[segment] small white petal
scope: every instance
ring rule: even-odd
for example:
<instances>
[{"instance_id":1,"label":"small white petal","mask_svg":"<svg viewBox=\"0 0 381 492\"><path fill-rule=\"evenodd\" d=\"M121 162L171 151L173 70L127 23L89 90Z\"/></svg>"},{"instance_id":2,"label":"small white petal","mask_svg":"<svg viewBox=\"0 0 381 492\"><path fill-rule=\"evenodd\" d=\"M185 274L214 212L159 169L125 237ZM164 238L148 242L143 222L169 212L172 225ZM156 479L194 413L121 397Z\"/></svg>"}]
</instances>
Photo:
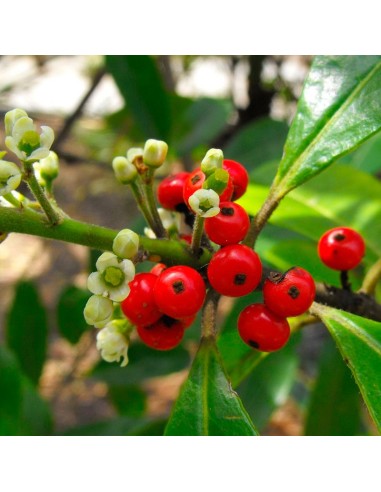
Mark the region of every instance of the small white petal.
<instances>
[{"instance_id":1,"label":"small white petal","mask_svg":"<svg viewBox=\"0 0 381 492\"><path fill-rule=\"evenodd\" d=\"M155 239L156 237L156 236L152 229L145 227L144 230L144 235L149 238Z\"/></svg>"},{"instance_id":2,"label":"small white petal","mask_svg":"<svg viewBox=\"0 0 381 492\"><path fill-rule=\"evenodd\" d=\"M27 162L30 162L46 158L47 156L48 158L49 152L50 152L48 148L40 147L33 151L27 159Z\"/></svg>"},{"instance_id":3,"label":"small white petal","mask_svg":"<svg viewBox=\"0 0 381 492\"><path fill-rule=\"evenodd\" d=\"M15 140L16 144L18 144L22 138L25 133L29 131L35 131L35 126L32 119L26 116L19 118L15 123L13 127L12 134L12 136Z\"/></svg>"},{"instance_id":4,"label":"small white petal","mask_svg":"<svg viewBox=\"0 0 381 492\"><path fill-rule=\"evenodd\" d=\"M174 214L170 212L170 211L163 208L158 208L158 212L163 224L164 228L167 229L171 228L174 226L176 226L176 222Z\"/></svg>"},{"instance_id":5,"label":"small white petal","mask_svg":"<svg viewBox=\"0 0 381 492\"><path fill-rule=\"evenodd\" d=\"M129 282L135 277L135 266L131 260L123 260L119 265L121 269L124 273L126 277L126 281Z\"/></svg>"},{"instance_id":6,"label":"small white petal","mask_svg":"<svg viewBox=\"0 0 381 492\"><path fill-rule=\"evenodd\" d=\"M13 137L9 136L5 138L5 144L9 150L13 152L20 160L25 160L26 156L26 153L18 149L17 145Z\"/></svg>"},{"instance_id":7,"label":"small white petal","mask_svg":"<svg viewBox=\"0 0 381 492\"><path fill-rule=\"evenodd\" d=\"M117 267L119 267L119 264L118 259L116 255L110 252L106 252L102 254L101 254L96 263L97 270L101 273L108 267L112 266Z\"/></svg>"},{"instance_id":8,"label":"small white petal","mask_svg":"<svg viewBox=\"0 0 381 492\"><path fill-rule=\"evenodd\" d=\"M99 295L103 295L104 291L108 288L105 285L103 280L99 272L94 272L89 275L89 276L87 280L87 286L88 290L94 294Z\"/></svg>"},{"instance_id":9,"label":"small white petal","mask_svg":"<svg viewBox=\"0 0 381 492\"><path fill-rule=\"evenodd\" d=\"M201 214L200 215L205 218L208 218L216 216L220 212L220 208L218 207L214 207L208 210L208 211Z\"/></svg>"},{"instance_id":10,"label":"small white petal","mask_svg":"<svg viewBox=\"0 0 381 492\"><path fill-rule=\"evenodd\" d=\"M41 130L42 130L40 137L41 147L46 147L44 148L50 149L51 146L54 140L54 133L53 129L48 126L41 126Z\"/></svg>"},{"instance_id":11,"label":"small white petal","mask_svg":"<svg viewBox=\"0 0 381 492\"><path fill-rule=\"evenodd\" d=\"M6 113L4 118L6 135L11 135L12 133L13 127L16 121L22 117L27 116L28 116L26 112L20 108L16 108Z\"/></svg>"},{"instance_id":12,"label":"small white petal","mask_svg":"<svg viewBox=\"0 0 381 492\"><path fill-rule=\"evenodd\" d=\"M128 295L130 292L130 288L127 283L123 283L123 284L117 287L108 289L109 297L111 300L117 302L121 302L128 297Z\"/></svg>"}]
</instances>

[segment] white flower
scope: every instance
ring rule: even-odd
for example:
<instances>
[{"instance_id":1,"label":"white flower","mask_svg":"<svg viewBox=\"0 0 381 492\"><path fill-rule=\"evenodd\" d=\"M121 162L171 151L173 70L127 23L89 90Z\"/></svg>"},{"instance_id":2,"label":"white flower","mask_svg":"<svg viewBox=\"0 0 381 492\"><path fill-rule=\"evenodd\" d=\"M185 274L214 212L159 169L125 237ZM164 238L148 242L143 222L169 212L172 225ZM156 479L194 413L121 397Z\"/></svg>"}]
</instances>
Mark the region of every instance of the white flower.
<instances>
[{"instance_id":1,"label":"white flower","mask_svg":"<svg viewBox=\"0 0 381 492\"><path fill-rule=\"evenodd\" d=\"M128 258L133 258L137 254L139 247L139 236L133 231L129 229L122 229L116 236L113 242L113 251L118 257L127 259Z\"/></svg>"},{"instance_id":2,"label":"white flower","mask_svg":"<svg viewBox=\"0 0 381 492\"><path fill-rule=\"evenodd\" d=\"M97 328L102 328L111 320L113 313L113 304L111 300L101 296L97 295L92 295L89 299L84 309L84 317L87 324L95 326Z\"/></svg>"},{"instance_id":3,"label":"white flower","mask_svg":"<svg viewBox=\"0 0 381 492\"><path fill-rule=\"evenodd\" d=\"M58 176L59 172L59 161L58 157L56 153L52 151L50 151L47 157L34 164L35 171L38 171L42 179L46 181L52 181Z\"/></svg>"},{"instance_id":4,"label":"white flower","mask_svg":"<svg viewBox=\"0 0 381 492\"><path fill-rule=\"evenodd\" d=\"M128 356L127 354L129 343L127 336L122 333L117 320L113 320L104 327L97 335L97 348L100 352L103 359L108 362L119 362L122 357L121 367L128 365Z\"/></svg>"},{"instance_id":5,"label":"white flower","mask_svg":"<svg viewBox=\"0 0 381 492\"><path fill-rule=\"evenodd\" d=\"M87 283L88 289L94 294L106 297L116 302L121 302L128 296L130 289L128 284L135 277L135 268L133 263L129 260L125 260L119 261L116 255L107 251L99 257L96 264L97 271L90 274Z\"/></svg>"},{"instance_id":6,"label":"white flower","mask_svg":"<svg viewBox=\"0 0 381 492\"><path fill-rule=\"evenodd\" d=\"M17 188L20 184L22 176L21 172L18 166L11 162L0 160L0 197L11 192Z\"/></svg>"},{"instance_id":7,"label":"white flower","mask_svg":"<svg viewBox=\"0 0 381 492\"><path fill-rule=\"evenodd\" d=\"M33 162L48 157L54 138L54 132L49 126L41 126L41 135L36 130L35 125L32 119L28 117L26 112L20 109L16 109L7 113L5 117L6 136L5 143L8 148L17 155L20 160L28 162Z\"/></svg>"},{"instance_id":8,"label":"white flower","mask_svg":"<svg viewBox=\"0 0 381 492\"><path fill-rule=\"evenodd\" d=\"M207 151L207 152L201 163L201 170L208 176L213 173L217 169L222 169L223 160L224 156L222 150L218 149L211 149Z\"/></svg>"},{"instance_id":9,"label":"white flower","mask_svg":"<svg viewBox=\"0 0 381 492\"><path fill-rule=\"evenodd\" d=\"M113 159L112 164L114 171L116 177L119 182L123 184L128 184L135 180L137 173L137 169L133 163L129 161L126 157L118 156Z\"/></svg>"},{"instance_id":10,"label":"white flower","mask_svg":"<svg viewBox=\"0 0 381 492\"><path fill-rule=\"evenodd\" d=\"M164 163L168 150L168 146L166 142L160 140L150 139L145 142L143 154L143 160L146 165L153 167L160 167Z\"/></svg>"},{"instance_id":11,"label":"white flower","mask_svg":"<svg viewBox=\"0 0 381 492\"><path fill-rule=\"evenodd\" d=\"M216 216L220 210L219 205L220 201L219 196L215 191L211 190L203 189L199 189L193 193L189 199L189 204L193 211L198 215L205 218Z\"/></svg>"},{"instance_id":12,"label":"white flower","mask_svg":"<svg viewBox=\"0 0 381 492\"><path fill-rule=\"evenodd\" d=\"M141 148L130 148L127 152L127 160L132 163L135 164L140 162L143 158L143 149Z\"/></svg>"},{"instance_id":13,"label":"white flower","mask_svg":"<svg viewBox=\"0 0 381 492\"><path fill-rule=\"evenodd\" d=\"M176 223L176 218L174 214L170 211L163 208L158 208L158 213L162 221L164 228L168 230L168 229L177 228Z\"/></svg>"}]
</instances>

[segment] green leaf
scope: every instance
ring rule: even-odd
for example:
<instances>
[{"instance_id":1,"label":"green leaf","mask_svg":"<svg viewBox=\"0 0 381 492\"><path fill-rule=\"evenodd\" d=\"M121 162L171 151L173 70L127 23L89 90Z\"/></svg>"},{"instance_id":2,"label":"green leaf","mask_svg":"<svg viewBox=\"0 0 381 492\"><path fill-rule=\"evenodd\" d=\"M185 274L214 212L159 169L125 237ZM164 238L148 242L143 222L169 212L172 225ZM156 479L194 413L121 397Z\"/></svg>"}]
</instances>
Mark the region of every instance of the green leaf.
<instances>
[{"instance_id":1,"label":"green leaf","mask_svg":"<svg viewBox=\"0 0 381 492\"><path fill-rule=\"evenodd\" d=\"M350 371L343 361L341 356L332 340L328 338L321 357L319 371L317 379L314 385L310 400L305 426L305 435L314 436L348 436L359 435L361 426L360 401L360 396L358 388L352 376Z\"/></svg>"},{"instance_id":2,"label":"green leaf","mask_svg":"<svg viewBox=\"0 0 381 492\"><path fill-rule=\"evenodd\" d=\"M179 155L189 154L200 145L205 146L215 138L223 129L226 125L226 122L233 109L231 101L223 99L201 98L191 102L191 103L182 114L176 113L176 132L177 136L174 145Z\"/></svg>"},{"instance_id":3,"label":"green leaf","mask_svg":"<svg viewBox=\"0 0 381 492\"><path fill-rule=\"evenodd\" d=\"M381 134L377 134L364 143L357 149L344 157L338 162L349 165L357 169L370 173L375 174L381 170L381 161L380 157L381 153Z\"/></svg>"},{"instance_id":4,"label":"green leaf","mask_svg":"<svg viewBox=\"0 0 381 492\"><path fill-rule=\"evenodd\" d=\"M381 184L371 175L344 165L337 164L315 179L292 191L290 195L284 198L270 218L270 223L289 229L317 241L326 230L338 226L346 225L353 228L362 234L366 242L367 250L365 260L369 263L381 256L381 195ZM268 187L250 184L247 193L238 201L251 214L255 215L268 193Z\"/></svg>"},{"instance_id":5,"label":"green leaf","mask_svg":"<svg viewBox=\"0 0 381 492\"><path fill-rule=\"evenodd\" d=\"M32 382L37 383L41 374L46 357L48 328L45 309L40 300L38 292L34 284L28 281L23 281L16 285L15 296L7 318L6 333L7 344L14 352L18 359L22 369Z\"/></svg>"},{"instance_id":6,"label":"green leaf","mask_svg":"<svg viewBox=\"0 0 381 492\"><path fill-rule=\"evenodd\" d=\"M199 435L229 436L236 435L257 435L257 432L244 409L238 396L232 389L222 366L222 362L215 343L213 339L203 338L188 377L182 388L165 431L166 435L194 436Z\"/></svg>"},{"instance_id":7,"label":"green leaf","mask_svg":"<svg viewBox=\"0 0 381 492\"><path fill-rule=\"evenodd\" d=\"M105 58L106 68L113 77L127 105L146 138L168 139L171 126L170 103L159 71L153 58L145 55L125 55L121 56L107 55Z\"/></svg>"},{"instance_id":8,"label":"green leaf","mask_svg":"<svg viewBox=\"0 0 381 492\"><path fill-rule=\"evenodd\" d=\"M131 435L136 436L140 435L151 436L159 436L163 435L166 421L162 420L136 419L128 417L120 417L111 420L99 422L73 428L66 431L64 435L69 436L127 436Z\"/></svg>"},{"instance_id":9,"label":"green leaf","mask_svg":"<svg viewBox=\"0 0 381 492\"><path fill-rule=\"evenodd\" d=\"M299 101L297 111L289 132L275 182L275 193L279 198L295 187L300 185L330 165L334 160L355 148L363 141L379 131L381 127L381 56L318 56L314 60Z\"/></svg>"},{"instance_id":10,"label":"green leaf","mask_svg":"<svg viewBox=\"0 0 381 492\"><path fill-rule=\"evenodd\" d=\"M0 345L0 431L0 435L18 435L19 421L21 415L22 397L22 378L17 361L13 354Z\"/></svg>"},{"instance_id":11,"label":"green leaf","mask_svg":"<svg viewBox=\"0 0 381 492\"><path fill-rule=\"evenodd\" d=\"M28 379L24 377L22 387L22 403L20 425L18 435L37 436L44 436L51 435L53 431L53 417L49 405L39 394L35 388Z\"/></svg>"},{"instance_id":12,"label":"green leaf","mask_svg":"<svg viewBox=\"0 0 381 492\"><path fill-rule=\"evenodd\" d=\"M222 149L226 158L235 160L241 162L249 170L254 170L254 174L257 167L267 161L280 158L281 157L288 130L288 125L283 122L272 120L269 118L263 118L247 125L234 135L234 137L228 141L227 145Z\"/></svg>"},{"instance_id":13,"label":"green leaf","mask_svg":"<svg viewBox=\"0 0 381 492\"><path fill-rule=\"evenodd\" d=\"M68 286L62 291L58 301L57 310L57 316L58 328L61 335L72 344L76 344L79 340L84 332L88 330L89 328L84 318L83 313L84 308L89 297L89 292L74 286Z\"/></svg>"},{"instance_id":14,"label":"green leaf","mask_svg":"<svg viewBox=\"0 0 381 492\"><path fill-rule=\"evenodd\" d=\"M138 417L142 415L146 408L146 394L139 386L133 385L123 385L119 386L111 386L109 389L109 397L112 403L117 410L119 414L134 417Z\"/></svg>"},{"instance_id":15,"label":"green leaf","mask_svg":"<svg viewBox=\"0 0 381 492\"><path fill-rule=\"evenodd\" d=\"M352 372L359 387L365 402L373 419L376 424L379 431L381 431L381 380L380 376L381 372L381 323L364 318L339 310L318 304L314 304L313 313L320 317L329 330L335 340L344 360L348 365Z\"/></svg>"},{"instance_id":16,"label":"green leaf","mask_svg":"<svg viewBox=\"0 0 381 492\"><path fill-rule=\"evenodd\" d=\"M138 384L148 378L156 377L180 371L188 366L190 359L189 354L184 347L179 346L170 351L158 351L150 348L141 343L133 343L129 348L129 364L123 369L116 364L112 364L102 361L98 365L94 370L92 375L98 379L103 380L111 386L127 386L133 384Z\"/></svg>"},{"instance_id":17,"label":"green leaf","mask_svg":"<svg viewBox=\"0 0 381 492\"><path fill-rule=\"evenodd\" d=\"M285 403L293 386L297 371L299 362L295 349L300 338L299 336L293 336L286 346L280 351L269 354L249 375L236 389L246 409L256 426L259 430L263 429L272 415L273 411Z\"/></svg>"}]
</instances>

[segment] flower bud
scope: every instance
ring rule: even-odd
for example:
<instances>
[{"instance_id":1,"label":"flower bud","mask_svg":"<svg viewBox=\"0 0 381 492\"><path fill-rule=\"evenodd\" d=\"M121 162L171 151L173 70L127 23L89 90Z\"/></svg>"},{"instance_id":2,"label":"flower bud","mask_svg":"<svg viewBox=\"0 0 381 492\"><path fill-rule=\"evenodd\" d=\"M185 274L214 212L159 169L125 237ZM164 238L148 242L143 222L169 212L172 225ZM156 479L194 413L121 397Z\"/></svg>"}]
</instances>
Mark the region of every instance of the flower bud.
<instances>
[{"instance_id":1,"label":"flower bud","mask_svg":"<svg viewBox=\"0 0 381 492\"><path fill-rule=\"evenodd\" d=\"M143 154L143 160L146 165L156 168L161 166L164 162L167 156L168 146L166 142L160 140L150 139L145 142Z\"/></svg>"},{"instance_id":2,"label":"flower bud","mask_svg":"<svg viewBox=\"0 0 381 492\"><path fill-rule=\"evenodd\" d=\"M118 156L113 159L112 165L117 179L120 183L124 184L128 184L135 180L137 174L137 170L135 166L127 158L122 156Z\"/></svg>"},{"instance_id":3,"label":"flower bud","mask_svg":"<svg viewBox=\"0 0 381 492\"><path fill-rule=\"evenodd\" d=\"M17 188L20 184L22 176L19 167L15 164L11 162L0 160L0 196L4 195L11 192Z\"/></svg>"},{"instance_id":4,"label":"flower bud","mask_svg":"<svg viewBox=\"0 0 381 492\"><path fill-rule=\"evenodd\" d=\"M176 218L174 214L170 211L163 208L158 208L158 213L163 224L163 227L167 230L171 229L172 230L176 230L177 229L176 222Z\"/></svg>"},{"instance_id":5,"label":"flower bud","mask_svg":"<svg viewBox=\"0 0 381 492\"><path fill-rule=\"evenodd\" d=\"M213 173L217 169L221 169L222 167L224 156L222 150L218 149L211 149L207 151L207 152L204 158L201 163L201 170L208 176Z\"/></svg>"},{"instance_id":6,"label":"flower bud","mask_svg":"<svg viewBox=\"0 0 381 492\"><path fill-rule=\"evenodd\" d=\"M103 359L108 362L119 362L122 357L121 367L128 365L128 357L127 353L129 344L129 338L121 332L117 319L107 324L97 335L97 348L100 352Z\"/></svg>"},{"instance_id":7,"label":"flower bud","mask_svg":"<svg viewBox=\"0 0 381 492\"><path fill-rule=\"evenodd\" d=\"M220 195L225 189L228 183L229 179L229 172L224 169L216 169L206 180L203 184L203 189L211 189Z\"/></svg>"},{"instance_id":8,"label":"flower bud","mask_svg":"<svg viewBox=\"0 0 381 492\"><path fill-rule=\"evenodd\" d=\"M127 152L127 158L131 163L135 165L139 165L143 160L143 149L141 148L130 148Z\"/></svg>"},{"instance_id":9,"label":"flower bud","mask_svg":"<svg viewBox=\"0 0 381 492\"><path fill-rule=\"evenodd\" d=\"M111 320L113 313L113 304L111 300L106 298L99 295L94 295L89 298L84 309L84 317L86 321L89 325L93 325L97 328L102 328Z\"/></svg>"},{"instance_id":10,"label":"flower bud","mask_svg":"<svg viewBox=\"0 0 381 492\"><path fill-rule=\"evenodd\" d=\"M7 112L4 119L6 136L8 136L12 135L13 129L14 126L18 119L22 118L23 117L28 116L26 112L21 109L17 108L15 109Z\"/></svg>"},{"instance_id":11,"label":"flower bud","mask_svg":"<svg viewBox=\"0 0 381 492\"><path fill-rule=\"evenodd\" d=\"M59 161L58 157L56 153L51 150L46 158L40 160L35 166L38 170L42 178L46 181L52 181L58 176L59 172Z\"/></svg>"},{"instance_id":12,"label":"flower bud","mask_svg":"<svg viewBox=\"0 0 381 492\"><path fill-rule=\"evenodd\" d=\"M129 229L122 229L116 236L113 242L113 252L120 258L133 258L137 254L139 247L139 236L133 231Z\"/></svg>"},{"instance_id":13,"label":"flower bud","mask_svg":"<svg viewBox=\"0 0 381 492\"><path fill-rule=\"evenodd\" d=\"M205 218L212 217L218 214L220 210L219 205L220 200L218 195L215 191L211 190L199 189L193 193L189 199L189 205L196 214L200 216Z\"/></svg>"}]
</instances>

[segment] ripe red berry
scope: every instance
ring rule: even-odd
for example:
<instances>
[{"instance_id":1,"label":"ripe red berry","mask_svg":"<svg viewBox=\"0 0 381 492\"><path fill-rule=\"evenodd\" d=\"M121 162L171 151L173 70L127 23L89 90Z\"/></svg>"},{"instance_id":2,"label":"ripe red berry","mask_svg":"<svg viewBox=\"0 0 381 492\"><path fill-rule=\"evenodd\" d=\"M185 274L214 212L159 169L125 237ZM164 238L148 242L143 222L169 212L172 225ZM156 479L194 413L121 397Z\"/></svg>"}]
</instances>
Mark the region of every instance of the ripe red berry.
<instances>
[{"instance_id":1,"label":"ripe red berry","mask_svg":"<svg viewBox=\"0 0 381 492\"><path fill-rule=\"evenodd\" d=\"M311 305L314 300L316 290L314 281L311 275L305 270L299 267L294 267L283 274L275 273L269 275L264 284L263 289L263 296L265 305L274 313L281 317L288 317L297 316L305 312Z\"/></svg>"},{"instance_id":2,"label":"ripe red berry","mask_svg":"<svg viewBox=\"0 0 381 492\"><path fill-rule=\"evenodd\" d=\"M250 224L249 216L243 207L233 202L221 202L219 215L205 219L205 231L209 238L214 242L219 245L225 246L231 244L236 244L243 240L249 228Z\"/></svg>"},{"instance_id":3,"label":"ripe red berry","mask_svg":"<svg viewBox=\"0 0 381 492\"><path fill-rule=\"evenodd\" d=\"M345 271L355 268L361 261L365 252L365 244L361 235L351 228L345 227L337 227L326 232L320 239L318 245L318 253L320 258L323 263L334 270Z\"/></svg>"},{"instance_id":4,"label":"ripe red berry","mask_svg":"<svg viewBox=\"0 0 381 492\"><path fill-rule=\"evenodd\" d=\"M168 267L164 264L162 263L158 263L154 265L150 271L150 273L154 274L154 275L158 276Z\"/></svg>"},{"instance_id":5,"label":"ripe red berry","mask_svg":"<svg viewBox=\"0 0 381 492\"><path fill-rule=\"evenodd\" d=\"M137 324L145 326L153 323L159 319L162 315L155 302L153 293L158 277L151 273L138 273L129 284L131 290L128 296L121 304L121 308L124 314L133 324Z\"/></svg>"},{"instance_id":6,"label":"ripe red berry","mask_svg":"<svg viewBox=\"0 0 381 492\"><path fill-rule=\"evenodd\" d=\"M185 328L182 322L169 317L170 316L162 316L159 320L152 324L147 326L137 326L137 333L141 340L149 347L159 350L170 350L179 345L184 335Z\"/></svg>"},{"instance_id":7,"label":"ripe red berry","mask_svg":"<svg viewBox=\"0 0 381 492\"><path fill-rule=\"evenodd\" d=\"M181 265L167 268L158 278L154 288L154 295L155 301L158 307L163 313L176 319L180 319L195 315L202 306L206 295L206 288L203 280L200 274L194 269L190 267Z\"/></svg>"},{"instance_id":8,"label":"ripe red berry","mask_svg":"<svg viewBox=\"0 0 381 492\"><path fill-rule=\"evenodd\" d=\"M229 160L225 159L223 162L223 168L228 171L231 178L232 178L234 190L232 200L234 201L241 197L246 191L249 181L249 176L247 171L243 165L233 160Z\"/></svg>"},{"instance_id":9,"label":"ripe red berry","mask_svg":"<svg viewBox=\"0 0 381 492\"><path fill-rule=\"evenodd\" d=\"M184 201L189 208L189 199L192 194L196 191L202 188L202 186L205 180L205 175L201 169L198 168L192 172L185 181L183 191L183 197ZM220 201L229 201L232 196L234 188L232 179L230 177L228 183L224 191L220 195Z\"/></svg>"},{"instance_id":10,"label":"ripe red berry","mask_svg":"<svg viewBox=\"0 0 381 492\"><path fill-rule=\"evenodd\" d=\"M229 245L222 248L214 254L209 264L207 272L208 278L213 288L218 292L223 295L234 297L244 296L256 288L260 282L262 273L262 267L261 262L257 254L250 248L244 245L236 244L238 245Z\"/></svg>"},{"instance_id":11,"label":"ripe red berry","mask_svg":"<svg viewBox=\"0 0 381 492\"><path fill-rule=\"evenodd\" d=\"M287 342L290 335L290 328L286 319L279 317L262 304L252 304L244 309L240 314L238 320L238 332L243 341L250 346L261 351L270 352L281 349Z\"/></svg>"},{"instance_id":12,"label":"ripe red berry","mask_svg":"<svg viewBox=\"0 0 381 492\"><path fill-rule=\"evenodd\" d=\"M177 206L178 206L184 203L183 192L184 184L190 173L186 172L181 172L174 175L169 176L163 179L160 183L157 190L158 201L164 208L172 210L176 210Z\"/></svg>"},{"instance_id":13,"label":"ripe red berry","mask_svg":"<svg viewBox=\"0 0 381 492\"><path fill-rule=\"evenodd\" d=\"M184 241L190 245L191 245L192 239L192 235L186 234L181 234L179 235L180 239Z\"/></svg>"}]
</instances>

